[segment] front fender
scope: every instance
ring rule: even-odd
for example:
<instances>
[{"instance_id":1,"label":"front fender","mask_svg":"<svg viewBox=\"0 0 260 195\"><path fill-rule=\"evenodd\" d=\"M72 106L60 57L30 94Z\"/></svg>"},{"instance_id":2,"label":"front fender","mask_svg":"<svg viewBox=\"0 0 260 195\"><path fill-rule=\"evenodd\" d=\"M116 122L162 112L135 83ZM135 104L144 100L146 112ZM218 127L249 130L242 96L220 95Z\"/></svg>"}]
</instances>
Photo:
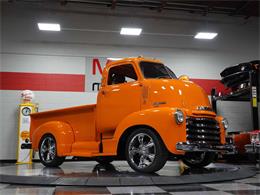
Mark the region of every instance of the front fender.
<instances>
[{"instance_id":1,"label":"front fender","mask_svg":"<svg viewBox=\"0 0 260 195\"><path fill-rule=\"evenodd\" d=\"M52 121L44 123L37 128L35 130L31 137L32 145L32 149L37 150L38 150L39 143L42 137L46 134L50 134L54 136L56 141L57 147L57 152L58 156L63 156L67 153L71 153L71 147L74 142L74 135L72 127L68 124L64 122L60 121Z\"/></svg>"},{"instance_id":2,"label":"front fender","mask_svg":"<svg viewBox=\"0 0 260 195\"><path fill-rule=\"evenodd\" d=\"M174 154L183 154L183 152L177 150L176 147L177 142L184 142L186 141L186 137L185 122L181 124L180 125L176 124L175 119L173 113L177 110L176 108L162 107L157 107L159 108L155 108L144 110L130 114L119 124L115 132L114 136L115 140L119 141L122 135L125 131L131 127L139 125L143 125L148 126L154 129L160 136L169 152L170 152Z\"/></svg>"}]
</instances>

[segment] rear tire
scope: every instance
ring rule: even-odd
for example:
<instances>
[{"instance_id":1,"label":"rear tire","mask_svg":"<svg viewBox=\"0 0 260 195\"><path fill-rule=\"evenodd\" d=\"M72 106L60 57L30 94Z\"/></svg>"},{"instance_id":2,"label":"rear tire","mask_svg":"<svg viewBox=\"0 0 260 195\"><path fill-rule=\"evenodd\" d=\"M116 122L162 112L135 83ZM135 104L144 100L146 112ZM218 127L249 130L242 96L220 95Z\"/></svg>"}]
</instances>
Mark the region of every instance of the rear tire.
<instances>
[{"instance_id":1,"label":"rear tire","mask_svg":"<svg viewBox=\"0 0 260 195\"><path fill-rule=\"evenodd\" d=\"M51 135L50 136L49 134L42 137L40 142L39 145L39 157L42 164L47 167L57 167L61 165L65 160L65 157L61 157L57 156L57 146L55 138Z\"/></svg>"},{"instance_id":2,"label":"rear tire","mask_svg":"<svg viewBox=\"0 0 260 195\"><path fill-rule=\"evenodd\" d=\"M213 162L216 157L216 154L213 152L187 152L182 160L183 162L183 163L192 168L201 168L206 166Z\"/></svg>"},{"instance_id":3,"label":"rear tire","mask_svg":"<svg viewBox=\"0 0 260 195\"><path fill-rule=\"evenodd\" d=\"M147 128L140 128L135 131L131 133L129 137L127 138L125 150L125 155L128 163L130 167L136 171L146 173L150 173L155 172L161 169L165 164L168 158L168 152L164 144L158 135L156 134L151 130Z\"/></svg>"}]
</instances>

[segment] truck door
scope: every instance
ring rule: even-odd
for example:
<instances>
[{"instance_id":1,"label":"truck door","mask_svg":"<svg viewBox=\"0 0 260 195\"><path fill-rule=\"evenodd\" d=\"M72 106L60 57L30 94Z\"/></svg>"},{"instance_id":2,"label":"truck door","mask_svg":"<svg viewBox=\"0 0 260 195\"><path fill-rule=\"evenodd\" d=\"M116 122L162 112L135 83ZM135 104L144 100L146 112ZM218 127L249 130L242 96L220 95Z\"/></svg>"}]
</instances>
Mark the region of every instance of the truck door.
<instances>
[{"instance_id":1,"label":"truck door","mask_svg":"<svg viewBox=\"0 0 260 195\"><path fill-rule=\"evenodd\" d=\"M141 86L138 80L135 68L133 64L124 64L120 65L112 66L108 71L107 84L103 87L102 87L100 92L99 92L97 104L97 127L101 132L108 131L114 131L118 124L128 115L132 113L140 110L141 102Z\"/></svg>"}]
</instances>

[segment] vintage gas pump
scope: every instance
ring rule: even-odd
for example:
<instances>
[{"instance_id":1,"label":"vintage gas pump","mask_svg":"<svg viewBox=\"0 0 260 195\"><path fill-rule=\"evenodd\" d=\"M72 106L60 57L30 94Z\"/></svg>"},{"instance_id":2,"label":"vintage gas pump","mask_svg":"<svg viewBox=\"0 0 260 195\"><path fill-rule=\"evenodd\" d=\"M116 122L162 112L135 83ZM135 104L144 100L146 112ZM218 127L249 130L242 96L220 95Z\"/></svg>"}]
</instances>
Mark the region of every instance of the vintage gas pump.
<instances>
[{"instance_id":1,"label":"vintage gas pump","mask_svg":"<svg viewBox=\"0 0 260 195\"><path fill-rule=\"evenodd\" d=\"M30 120L30 114L36 112L37 110L37 104L33 103L34 95L33 91L27 90L23 90L21 94L21 102L19 105L19 110L18 129L18 136L17 155L17 164L31 164L32 162L32 150L30 149L22 149L21 146L24 142L25 143L29 142Z\"/></svg>"}]
</instances>

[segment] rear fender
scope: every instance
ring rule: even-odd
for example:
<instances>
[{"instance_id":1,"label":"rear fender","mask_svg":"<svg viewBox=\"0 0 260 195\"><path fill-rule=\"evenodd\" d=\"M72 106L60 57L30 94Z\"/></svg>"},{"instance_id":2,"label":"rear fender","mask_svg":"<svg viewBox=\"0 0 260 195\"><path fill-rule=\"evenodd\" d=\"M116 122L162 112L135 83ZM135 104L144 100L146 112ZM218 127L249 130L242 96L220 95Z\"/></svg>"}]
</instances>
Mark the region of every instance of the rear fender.
<instances>
[{"instance_id":1,"label":"rear fender","mask_svg":"<svg viewBox=\"0 0 260 195\"><path fill-rule=\"evenodd\" d=\"M137 126L148 126L157 132L160 136L165 145L169 152L176 154L183 154L183 152L177 150L176 147L177 142L186 142L186 137L185 122L179 125L175 121L174 114L177 108L161 107L149 109L133 113L129 115L119 124L117 128L114 136L115 140L119 141L124 132L132 127ZM118 142L117 145L118 147Z\"/></svg>"},{"instance_id":2,"label":"rear fender","mask_svg":"<svg viewBox=\"0 0 260 195\"><path fill-rule=\"evenodd\" d=\"M32 145L32 149L37 150L41 139L44 135L49 134L53 135L56 141L57 147L57 152L58 156L63 156L66 154L71 153L71 147L75 140L73 130L71 126L67 123L60 121L51 121L45 123L41 125L37 128L35 130L31 137Z\"/></svg>"}]
</instances>

